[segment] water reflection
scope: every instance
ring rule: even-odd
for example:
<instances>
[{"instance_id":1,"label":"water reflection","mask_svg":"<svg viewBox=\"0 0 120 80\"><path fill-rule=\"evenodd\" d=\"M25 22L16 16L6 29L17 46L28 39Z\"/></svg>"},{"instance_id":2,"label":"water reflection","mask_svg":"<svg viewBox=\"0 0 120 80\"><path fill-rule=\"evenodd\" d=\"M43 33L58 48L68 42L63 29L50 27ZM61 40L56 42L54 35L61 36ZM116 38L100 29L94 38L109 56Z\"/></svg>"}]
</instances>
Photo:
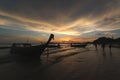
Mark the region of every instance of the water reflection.
<instances>
[{"instance_id":1,"label":"water reflection","mask_svg":"<svg viewBox=\"0 0 120 80\"><path fill-rule=\"evenodd\" d=\"M32 66L32 67L40 65L41 63L40 57L32 57L22 56L14 55L13 57L12 55L13 63L14 61L17 65L26 66L30 66L28 67Z\"/></svg>"},{"instance_id":2,"label":"water reflection","mask_svg":"<svg viewBox=\"0 0 120 80\"><path fill-rule=\"evenodd\" d=\"M110 56L112 59L112 54L113 56L111 49L110 51Z\"/></svg>"},{"instance_id":3,"label":"water reflection","mask_svg":"<svg viewBox=\"0 0 120 80\"><path fill-rule=\"evenodd\" d=\"M106 52L104 50L103 52L103 56L105 59L106 56Z\"/></svg>"}]
</instances>

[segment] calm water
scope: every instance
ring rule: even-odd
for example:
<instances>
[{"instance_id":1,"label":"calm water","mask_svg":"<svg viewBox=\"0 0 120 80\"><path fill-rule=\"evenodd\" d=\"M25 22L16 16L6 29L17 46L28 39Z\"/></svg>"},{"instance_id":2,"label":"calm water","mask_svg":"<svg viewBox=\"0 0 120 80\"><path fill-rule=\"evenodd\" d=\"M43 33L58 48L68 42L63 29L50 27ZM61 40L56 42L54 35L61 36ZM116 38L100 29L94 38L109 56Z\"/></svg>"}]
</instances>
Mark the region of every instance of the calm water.
<instances>
[{"instance_id":1,"label":"calm water","mask_svg":"<svg viewBox=\"0 0 120 80\"><path fill-rule=\"evenodd\" d=\"M29 62L23 62L25 61L20 62L16 61L11 58L11 54L9 53L10 49L4 49L0 50L0 80L119 80L120 78L119 76L120 72L120 52L119 48L112 48L112 52L109 51L109 48L106 48L104 53L100 47L99 47L97 52L94 47L95 46L90 45L86 47L88 48L73 48L68 46L70 45L63 45L62 48L53 48L49 49L49 53L50 53L49 57L47 59L46 52L41 56L41 60L39 61L33 62L35 61Z\"/></svg>"}]
</instances>

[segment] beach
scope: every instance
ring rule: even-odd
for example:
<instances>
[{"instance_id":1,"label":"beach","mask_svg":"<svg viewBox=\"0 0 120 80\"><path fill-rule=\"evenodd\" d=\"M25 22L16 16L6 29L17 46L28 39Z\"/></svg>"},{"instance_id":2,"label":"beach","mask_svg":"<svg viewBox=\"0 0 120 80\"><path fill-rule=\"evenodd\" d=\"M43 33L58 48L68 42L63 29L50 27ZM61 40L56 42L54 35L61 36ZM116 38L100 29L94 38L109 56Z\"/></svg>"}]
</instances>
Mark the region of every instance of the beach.
<instances>
[{"instance_id":1,"label":"beach","mask_svg":"<svg viewBox=\"0 0 120 80\"><path fill-rule=\"evenodd\" d=\"M88 46L85 48L76 48L68 47L49 49L50 55L49 55L48 59L44 53L41 57L41 61L35 62L20 62L14 61L11 57L10 52L9 54L9 49L1 49L0 52L0 80L120 80L120 75L119 77L120 71L120 48L112 48L111 52L107 46L105 49L105 51L102 51L101 47L99 45L97 52L94 46Z\"/></svg>"}]
</instances>

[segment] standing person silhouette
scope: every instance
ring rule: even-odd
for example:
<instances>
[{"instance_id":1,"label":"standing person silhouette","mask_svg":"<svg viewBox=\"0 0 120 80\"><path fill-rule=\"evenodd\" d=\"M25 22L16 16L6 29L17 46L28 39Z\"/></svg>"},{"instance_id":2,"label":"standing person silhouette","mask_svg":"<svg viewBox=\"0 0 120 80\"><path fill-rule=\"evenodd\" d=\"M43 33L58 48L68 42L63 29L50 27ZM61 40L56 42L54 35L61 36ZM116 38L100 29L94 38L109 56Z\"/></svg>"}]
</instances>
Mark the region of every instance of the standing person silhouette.
<instances>
[{"instance_id":1,"label":"standing person silhouette","mask_svg":"<svg viewBox=\"0 0 120 80\"><path fill-rule=\"evenodd\" d=\"M97 51L97 43L94 43L94 45Z\"/></svg>"},{"instance_id":2,"label":"standing person silhouette","mask_svg":"<svg viewBox=\"0 0 120 80\"><path fill-rule=\"evenodd\" d=\"M95 47L97 51L97 43L95 43Z\"/></svg>"},{"instance_id":3,"label":"standing person silhouette","mask_svg":"<svg viewBox=\"0 0 120 80\"><path fill-rule=\"evenodd\" d=\"M109 47L110 53L111 51L112 44L110 42Z\"/></svg>"},{"instance_id":4,"label":"standing person silhouette","mask_svg":"<svg viewBox=\"0 0 120 80\"><path fill-rule=\"evenodd\" d=\"M101 46L103 50L104 52L105 50L105 43L102 43Z\"/></svg>"}]
</instances>

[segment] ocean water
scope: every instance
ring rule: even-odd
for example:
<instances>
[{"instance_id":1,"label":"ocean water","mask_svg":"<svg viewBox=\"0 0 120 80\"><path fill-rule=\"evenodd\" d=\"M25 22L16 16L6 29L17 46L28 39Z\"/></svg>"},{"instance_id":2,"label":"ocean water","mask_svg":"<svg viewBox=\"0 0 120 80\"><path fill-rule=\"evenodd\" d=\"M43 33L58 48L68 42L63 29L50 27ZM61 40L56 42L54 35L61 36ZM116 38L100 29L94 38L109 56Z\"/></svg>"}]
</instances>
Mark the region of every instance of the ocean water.
<instances>
[{"instance_id":1,"label":"ocean water","mask_svg":"<svg viewBox=\"0 0 120 80\"><path fill-rule=\"evenodd\" d=\"M46 59L47 53L49 53L49 60L53 60L53 58L56 62L57 59L61 59L62 58L71 56L76 54L81 53L84 51L87 51L89 49L85 48L74 48L69 46L71 45L65 44L60 46L62 47L60 48L47 48L41 56L41 59L44 59L42 60ZM1 62L5 60L4 59L10 58L8 59L12 58L10 52L10 48L6 48L8 49L0 49L0 58ZM5 47L12 46L9 44L3 44L0 46Z\"/></svg>"},{"instance_id":2,"label":"ocean water","mask_svg":"<svg viewBox=\"0 0 120 80\"><path fill-rule=\"evenodd\" d=\"M120 54L120 49L118 48L112 48L112 50L110 53L108 46L103 53L102 48L98 46L98 50L96 51L94 46L93 45L89 45L85 48L75 48L71 47L68 45L62 45L62 48L48 48L49 56L47 59L47 51L44 52L41 56L41 60L34 62L36 61L25 62L27 61L16 61L12 58L10 53L10 49L0 49L0 80L120 80L119 74L120 74Z\"/></svg>"}]
</instances>

